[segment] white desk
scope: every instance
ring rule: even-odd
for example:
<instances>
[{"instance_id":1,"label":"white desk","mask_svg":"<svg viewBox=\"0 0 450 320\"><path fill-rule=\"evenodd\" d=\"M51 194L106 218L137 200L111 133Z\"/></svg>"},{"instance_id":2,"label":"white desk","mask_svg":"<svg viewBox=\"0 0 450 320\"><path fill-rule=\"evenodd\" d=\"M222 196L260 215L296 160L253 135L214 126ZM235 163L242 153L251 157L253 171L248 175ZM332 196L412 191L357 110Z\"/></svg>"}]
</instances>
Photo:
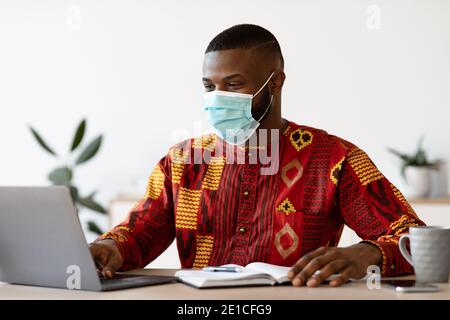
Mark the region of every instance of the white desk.
<instances>
[{"instance_id":1,"label":"white desk","mask_svg":"<svg viewBox=\"0 0 450 320\"><path fill-rule=\"evenodd\" d=\"M0 283L0 299L122 299L148 299L179 300L193 299L208 300L225 300L229 299L238 300L262 300L266 299L281 300L369 300L396 300L417 299L450 300L450 284L437 284L441 288L441 292L425 293L398 293L385 289L368 290L365 281L357 281L335 288L325 285L315 288L284 286L268 286L210 289L196 289L181 283L175 283L107 292L95 292L37 287L15 285ZM144 269L132 273L162 275L173 275L176 270L172 269ZM408 276L400 279L409 279L414 277Z\"/></svg>"}]
</instances>

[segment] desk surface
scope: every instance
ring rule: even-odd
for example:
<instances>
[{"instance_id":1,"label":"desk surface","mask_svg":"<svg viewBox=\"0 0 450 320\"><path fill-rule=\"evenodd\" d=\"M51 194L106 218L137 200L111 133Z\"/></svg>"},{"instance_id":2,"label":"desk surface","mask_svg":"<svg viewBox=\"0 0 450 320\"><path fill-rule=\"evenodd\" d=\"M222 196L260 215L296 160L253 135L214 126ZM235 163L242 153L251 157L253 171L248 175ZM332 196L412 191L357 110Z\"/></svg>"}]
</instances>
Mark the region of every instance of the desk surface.
<instances>
[{"instance_id":1,"label":"desk surface","mask_svg":"<svg viewBox=\"0 0 450 320\"><path fill-rule=\"evenodd\" d=\"M325 300L344 299L376 300L417 299L450 299L450 284L437 284L442 290L438 292L426 293L398 293L385 289L368 290L365 281L354 281L343 286L335 288L325 285L315 288L284 286L268 286L210 289L196 289L181 283L175 283L137 288L107 292L96 292L49 288L15 285L0 283L0 299L128 299L159 299L168 300L173 299L177 300L196 299L233 299L238 300L242 299L253 300L272 299L289 300L293 299L298 300L311 300L321 299ZM172 269L146 269L132 272L138 274L165 275L173 275L176 270ZM397 279L409 279L412 277L401 277Z\"/></svg>"}]
</instances>

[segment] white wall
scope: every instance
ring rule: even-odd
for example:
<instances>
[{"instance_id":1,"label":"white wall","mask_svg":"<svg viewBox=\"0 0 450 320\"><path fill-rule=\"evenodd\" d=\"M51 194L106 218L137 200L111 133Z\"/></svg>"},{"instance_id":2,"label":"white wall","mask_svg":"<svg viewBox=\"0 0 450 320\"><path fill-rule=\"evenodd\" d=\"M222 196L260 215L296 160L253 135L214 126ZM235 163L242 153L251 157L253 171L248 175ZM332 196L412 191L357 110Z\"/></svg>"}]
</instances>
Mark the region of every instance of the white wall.
<instances>
[{"instance_id":1,"label":"white wall","mask_svg":"<svg viewBox=\"0 0 450 320\"><path fill-rule=\"evenodd\" d=\"M89 118L89 138L102 131L107 136L99 157L79 170L77 179L86 191L98 187L104 203L121 191L128 190L133 180L146 178L154 164L177 139L181 128L188 135L198 134L195 129L203 126L201 68L204 50L210 39L223 29L237 23L256 23L268 28L277 36L284 52L287 77L283 94L284 116L299 123L320 127L352 141L367 151L385 175L402 188L396 159L385 151L388 145L412 152L419 136L426 132L426 145L431 157L450 158L450 2L442 0L378 1L351 0L305 1L134 1L128 0L66 1L0 0L0 185L46 184L46 172L57 163L39 149L27 130L26 123L36 126L56 150L66 151L76 123L83 117ZM381 10L381 29L375 30L367 28L368 5L377 5Z\"/></svg>"}]
</instances>

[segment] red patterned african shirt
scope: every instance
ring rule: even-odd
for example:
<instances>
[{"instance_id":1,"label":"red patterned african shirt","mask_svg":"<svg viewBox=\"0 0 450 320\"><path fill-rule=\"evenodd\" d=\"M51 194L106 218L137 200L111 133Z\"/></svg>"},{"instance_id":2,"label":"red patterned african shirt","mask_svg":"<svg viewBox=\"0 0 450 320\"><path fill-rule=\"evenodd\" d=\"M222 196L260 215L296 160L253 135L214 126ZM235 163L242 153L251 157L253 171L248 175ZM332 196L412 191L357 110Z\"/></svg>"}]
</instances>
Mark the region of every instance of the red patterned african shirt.
<instances>
[{"instance_id":1,"label":"red patterned african shirt","mask_svg":"<svg viewBox=\"0 0 450 320\"><path fill-rule=\"evenodd\" d=\"M410 226L423 224L399 190L383 176L365 152L353 144L322 130L289 122L287 129L279 137L279 168L274 175L261 174L261 163L227 163L224 154L216 154L215 146L226 143L213 134L187 140L176 145L160 160L151 173L145 197L135 205L125 221L100 237L115 239L124 260L123 270L143 267L160 255L175 238L182 268L194 268L231 263L242 265L257 261L287 266L291 266L303 255L322 246L337 246L345 223L364 240L369 241L380 248L383 258L382 275L400 275L414 272L398 251L398 239ZM201 163L191 162L195 152L200 151L208 162ZM249 149L244 152L250 159L257 150Z\"/></svg>"}]
</instances>

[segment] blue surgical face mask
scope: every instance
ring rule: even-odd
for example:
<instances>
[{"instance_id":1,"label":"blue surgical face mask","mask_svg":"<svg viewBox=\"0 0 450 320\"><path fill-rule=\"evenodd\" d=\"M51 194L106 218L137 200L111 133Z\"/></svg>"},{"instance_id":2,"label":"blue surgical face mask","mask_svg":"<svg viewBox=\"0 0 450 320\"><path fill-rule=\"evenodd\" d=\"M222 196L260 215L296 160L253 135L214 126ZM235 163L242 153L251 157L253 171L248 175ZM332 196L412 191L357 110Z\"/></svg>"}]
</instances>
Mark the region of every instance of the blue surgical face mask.
<instances>
[{"instance_id":1,"label":"blue surgical face mask","mask_svg":"<svg viewBox=\"0 0 450 320\"><path fill-rule=\"evenodd\" d=\"M254 119L251 112L253 99L267 84L275 72L272 73L263 85L254 95L224 91L211 91L204 94L204 109L207 114L208 122L214 129L217 135L229 143L238 145L246 142L253 134L260 125L260 121L266 114L270 108L273 98L272 94L270 102L263 114L258 120Z\"/></svg>"}]
</instances>

